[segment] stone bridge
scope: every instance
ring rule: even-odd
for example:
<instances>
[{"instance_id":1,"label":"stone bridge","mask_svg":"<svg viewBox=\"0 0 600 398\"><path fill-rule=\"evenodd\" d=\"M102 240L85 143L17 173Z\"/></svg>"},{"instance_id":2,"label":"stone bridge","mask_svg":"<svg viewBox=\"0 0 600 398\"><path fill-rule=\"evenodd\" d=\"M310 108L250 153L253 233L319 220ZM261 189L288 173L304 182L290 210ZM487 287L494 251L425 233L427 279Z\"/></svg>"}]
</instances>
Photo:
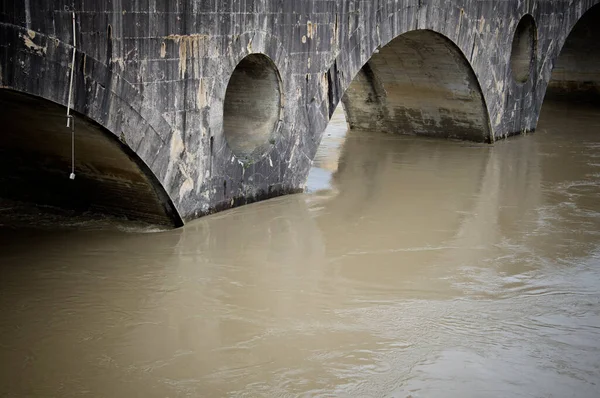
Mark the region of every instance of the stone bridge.
<instances>
[{"instance_id":1,"label":"stone bridge","mask_svg":"<svg viewBox=\"0 0 600 398\"><path fill-rule=\"evenodd\" d=\"M342 101L351 128L489 142L535 130L546 91L554 95L598 97L600 92L600 9L599 0L172 0L0 0L0 197L74 209L105 212L158 223L178 225L208 213L278 195L301 191L322 135L336 106ZM65 126L71 92L75 129L75 157L71 151L71 130ZM69 179L72 159L75 163L76 179Z\"/></svg>"}]
</instances>

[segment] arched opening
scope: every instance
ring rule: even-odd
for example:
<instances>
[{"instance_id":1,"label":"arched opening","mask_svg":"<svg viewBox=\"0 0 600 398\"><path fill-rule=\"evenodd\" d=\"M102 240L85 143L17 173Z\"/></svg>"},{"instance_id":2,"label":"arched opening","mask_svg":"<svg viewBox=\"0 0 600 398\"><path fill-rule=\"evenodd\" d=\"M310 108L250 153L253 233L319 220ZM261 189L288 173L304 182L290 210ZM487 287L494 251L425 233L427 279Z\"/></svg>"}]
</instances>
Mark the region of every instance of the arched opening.
<instances>
[{"instance_id":1,"label":"arched opening","mask_svg":"<svg viewBox=\"0 0 600 398\"><path fill-rule=\"evenodd\" d=\"M547 98L556 99L582 100L596 103L600 103L600 5L596 5L586 12L572 30L566 40L559 56L555 62L550 83L547 92Z\"/></svg>"},{"instance_id":2,"label":"arched opening","mask_svg":"<svg viewBox=\"0 0 600 398\"><path fill-rule=\"evenodd\" d=\"M245 57L236 67L229 81L225 96L223 125L225 138L229 146L235 155L243 160L254 160L262 156L269 151L275 141L277 129L281 115L282 99L281 78L275 65L267 56L260 54L252 54Z\"/></svg>"},{"instance_id":3,"label":"arched opening","mask_svg":"<svg viewBox=\"0 0 600 398\"><path fill-rule=\"evenodd\" d=\"M519 83L524 83L528 81L535 58L537 37L537 29L535 21L531 15L528 14L522 17L517 27L513 38L510 62L513 78Z\"/></svg>"},{"instance_id":4,"label":"arched opening","mask_svg":"<svg viewBox=\"0 0 600 398\"><path fill-rule=\"evenodd\" d=\"M94 122L80 115L73 115L76 128L75 141L75 179L70 181L71 163L71 130L66 128L65 108L50 101L4 89L0 93L0 119L3 125L0 135L0 199L27 203L42 207L47 206L80 213L86 212L104 214L157 224L180 226L182 222L173 205L161 186L147 167L128 146Z\"/></svg>"},{"instance_id":5,"label":"arched opening","mask_svg":"<svg viewBox=\"0 0 600 398\"><path fill-rule=\"evenodd\" d=\"M365 129L404 134L412 134L477 141L492 141L488 113L479 83L469 63L457 46L444 36L429 30L417 30L400 36L378 51L359 72L342 99L347 113L348 123L352 129Z\"/></svg>"}]
</instances>

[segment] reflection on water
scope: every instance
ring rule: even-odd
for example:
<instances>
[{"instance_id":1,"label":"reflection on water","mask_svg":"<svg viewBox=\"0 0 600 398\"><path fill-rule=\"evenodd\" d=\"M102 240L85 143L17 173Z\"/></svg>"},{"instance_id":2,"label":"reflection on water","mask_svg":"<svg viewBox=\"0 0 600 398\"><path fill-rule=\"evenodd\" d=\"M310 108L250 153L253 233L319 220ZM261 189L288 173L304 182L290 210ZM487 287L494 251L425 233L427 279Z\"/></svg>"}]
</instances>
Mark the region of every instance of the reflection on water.
<instances>
[{"instance_id":1,"label":"reflection on water","mask_svg":"<svg viewBox=\"0 0 600 398\"><path fill-rule=\"evenodd\" d=\"M306 188L306 193L313 193L321 191L327 191L332 192L331 180L334 172L338 169L340 156L344 142L345 144L348 129L342 104L340 104L332 116L328 127L324 134L318 150L315 156L314 163L309 175Z\"/></svg>"},{"instance_id":2,"label":"reflection on water","mask_svg":"<svg viewBox=\"0 0 600 398\"><path fill-rule=\"evenodd\" d=\"M0 310L3 315L0 324L0 396L218 396L499 397L600 397L600 114L586 109L566 110L547 105L537 134L500 142L492 146L392 136L351 131L342 146L338 165L316 160L323 173L313 173L308 188L318 193L285 197L206 217L179 230L156 233L128 233L118 230L53 231L0 230ZM344 134L342 119L331 135L340 142ZM333 153L338 143L323 146Z\"/></svg>"}]
</instances>

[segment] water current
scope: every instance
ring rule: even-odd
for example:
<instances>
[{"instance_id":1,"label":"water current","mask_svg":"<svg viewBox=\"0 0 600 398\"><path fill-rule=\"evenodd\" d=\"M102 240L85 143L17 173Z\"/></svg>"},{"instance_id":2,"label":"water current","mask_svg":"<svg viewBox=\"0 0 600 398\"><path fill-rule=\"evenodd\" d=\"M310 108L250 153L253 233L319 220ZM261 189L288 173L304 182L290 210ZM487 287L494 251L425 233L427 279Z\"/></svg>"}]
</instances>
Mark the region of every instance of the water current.
<instances>
[{"instance_id":1,"label":"water current","mask_svg":"<svg viewBox=\"0 0 600 398\"><path fill-rule=\"evenodd\" d=\"M346 130L342 114L337 113L327 133L308 182L307 193L275 199L206 217L177 230L166 231L105 221L85 222L75 219L57 226L31 213L18 226L0 226L0 397L223 397L591 397L600 397L600 111L579 106L546 103L537 132L487 145ZM0 214L15 220L10 205L0 209Z\"/></svg>"}]
</instances>

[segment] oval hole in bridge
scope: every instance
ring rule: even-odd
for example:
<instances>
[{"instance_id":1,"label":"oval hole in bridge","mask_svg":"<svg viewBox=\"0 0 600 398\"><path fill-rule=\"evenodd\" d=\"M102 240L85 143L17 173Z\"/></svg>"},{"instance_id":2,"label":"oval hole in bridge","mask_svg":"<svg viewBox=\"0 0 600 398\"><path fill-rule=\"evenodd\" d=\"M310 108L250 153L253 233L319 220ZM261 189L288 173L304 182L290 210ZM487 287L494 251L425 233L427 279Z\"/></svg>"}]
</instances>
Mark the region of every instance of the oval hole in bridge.
<instances>
[{"instance_id":1,"label":"oval hole in bridge","mask_svg":"<svg viewBox=\"0 0 600 398\"><path fill-rule=\"evenodd\" d=\"M225 96L223 125L225 138L229 146L235 155L245 161L257 159L269 152L275 139L276 129L280 118L282 101L281 78L275 65L267 56L260 54L251 54L244 58L236 67L230 79Z\"/></svg>"},{"instance_id":2,"label":"oval hole in bridge","mask_svg":"<svg viewBox=\"0 0 600 398\"><path fill-rule=\"evenodd\" d=\"M525 83L529 78L536 51L536 44L537 30L534 18L528 14L522 18L517 26L513 40L511 55L511 67L513 76L516 81L520 83Z\"/></svg>"}]
</instances>

